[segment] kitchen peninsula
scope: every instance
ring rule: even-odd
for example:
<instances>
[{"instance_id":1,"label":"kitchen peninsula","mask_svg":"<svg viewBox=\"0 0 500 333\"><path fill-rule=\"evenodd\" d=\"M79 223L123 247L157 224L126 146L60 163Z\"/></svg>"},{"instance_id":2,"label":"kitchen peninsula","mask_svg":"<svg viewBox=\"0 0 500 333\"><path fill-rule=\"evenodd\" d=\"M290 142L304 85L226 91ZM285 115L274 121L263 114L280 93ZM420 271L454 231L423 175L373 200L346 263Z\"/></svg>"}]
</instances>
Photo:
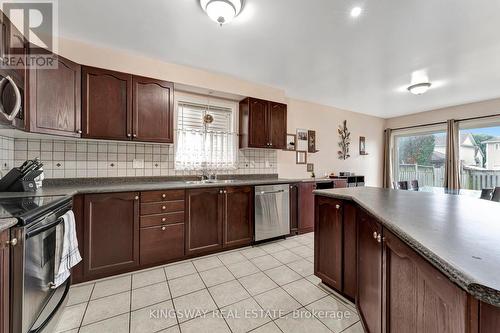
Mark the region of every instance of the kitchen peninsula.
<instances>
[{"instance_id":1,"label":"kitchen peninsula","mask_svg":"<svg viewBox=\"0 0 500 333\"><path fill-rule=\"evenodd\" d=\"M500 319L500 278L497 273L500 269L500 225L495 218L500 212L498 203L456 195L401 191L367 187L315 191L315 273L325 283L355 301L367 332L496 332Z\"/></svg>"}]
</instances>

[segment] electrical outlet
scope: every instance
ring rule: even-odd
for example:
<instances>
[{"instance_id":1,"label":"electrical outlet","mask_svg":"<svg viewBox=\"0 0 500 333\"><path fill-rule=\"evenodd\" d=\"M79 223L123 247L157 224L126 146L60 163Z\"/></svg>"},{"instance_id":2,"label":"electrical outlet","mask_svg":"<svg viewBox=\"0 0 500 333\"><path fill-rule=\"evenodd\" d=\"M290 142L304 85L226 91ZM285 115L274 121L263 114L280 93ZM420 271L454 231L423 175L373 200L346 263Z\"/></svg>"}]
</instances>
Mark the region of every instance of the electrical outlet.
<instances>
[{"instance_id":1,"label":"electrical outlet","mask_svg":"<svg viewBox=\"0 0 500 333\"><path fill-rule=\"evenodd\" d=\"M8 163L6 162L2 164L2 170L9 170L10 169Z\"/></svg>"},{"instance_id":2,"label":"electrical outlet","mask_svg":"<svg viewBox=\"0 0 500 333\"><path fill-rule=\"evenodd\" d=\"M133 163L132 167L135 169L143 169L144 167L144 160L142 159L133 159Z\"/></svg>"}]
</instances>

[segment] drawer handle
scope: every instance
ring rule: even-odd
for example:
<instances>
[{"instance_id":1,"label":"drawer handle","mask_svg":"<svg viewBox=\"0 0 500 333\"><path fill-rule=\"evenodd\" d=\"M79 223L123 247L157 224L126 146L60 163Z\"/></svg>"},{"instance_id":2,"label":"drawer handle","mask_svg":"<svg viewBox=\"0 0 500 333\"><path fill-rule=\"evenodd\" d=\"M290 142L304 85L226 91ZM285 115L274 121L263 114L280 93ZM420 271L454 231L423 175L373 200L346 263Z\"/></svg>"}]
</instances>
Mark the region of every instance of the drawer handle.
<instances>
[{"instance_id":1,"label":"drawer handle","mask_svg":"<svg viewBox=\"0 0 500 333\"><path fill-rule=\"evenodd\" d=\"M161 228L162 231L165 231L166 229L165 225L164 227L163 225Z\"/></svg>"},{"instance_id":2,"label":"drawer handle","mask_svg":"<svg viewBox=\"0 0 500 333\"><path fill-rule=\"evenodd\" d=\"M165 210L166 208L166 206L162 206L162 210Z\"/></svg>"},{"instance_id":3,"label":"drawer handle","mask_svg":"<svg viewBox=\"0 0 500 333\"><path fill-rule=\"evenodd\" d=\"M166 222L166 218L164 216L162 219L162 222Z\"/></svg>"},{"instance_id":4,"label":"drawer handle","mask_svg":"<svg viewBox=\"0 0 500 333\"><path fill-rule=\"evenodd\" d=\"M166 194L162 194L162 198L166 198Z\"/></svg>"}]
</instances>

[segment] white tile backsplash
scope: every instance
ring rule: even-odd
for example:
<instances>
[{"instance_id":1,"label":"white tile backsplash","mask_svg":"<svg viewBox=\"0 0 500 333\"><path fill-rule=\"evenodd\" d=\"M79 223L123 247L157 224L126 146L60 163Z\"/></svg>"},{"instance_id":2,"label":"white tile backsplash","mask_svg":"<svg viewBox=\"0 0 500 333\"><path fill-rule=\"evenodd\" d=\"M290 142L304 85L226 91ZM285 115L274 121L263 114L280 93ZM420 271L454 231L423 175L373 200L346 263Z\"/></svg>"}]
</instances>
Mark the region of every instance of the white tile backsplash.
<instances>
[{"instance_id":1,"label":"white tile backsplash","mask_svg":"<svg viewBox=\"0 0 500 333\"><path fill-rule=\"evenodd\" d=\"M66 178L115 177L160 176L175 176L196 175L200 172L192 171L179 171L174 169L174 145L134 143L123 143L100 141L86 141L74 139L63 140L57 139L16 139L0 136L0 160L3 174L14 166L19 166L28 158L40 158L44 164L45 178ZM245 149L239 151L239 166L237 170L221 171L217 174L266 174L277 173L277 152L273 150L257 149ZM144 159L144 168L134 169L131 162L135 159Z\"/></svg>"}]
</instances>

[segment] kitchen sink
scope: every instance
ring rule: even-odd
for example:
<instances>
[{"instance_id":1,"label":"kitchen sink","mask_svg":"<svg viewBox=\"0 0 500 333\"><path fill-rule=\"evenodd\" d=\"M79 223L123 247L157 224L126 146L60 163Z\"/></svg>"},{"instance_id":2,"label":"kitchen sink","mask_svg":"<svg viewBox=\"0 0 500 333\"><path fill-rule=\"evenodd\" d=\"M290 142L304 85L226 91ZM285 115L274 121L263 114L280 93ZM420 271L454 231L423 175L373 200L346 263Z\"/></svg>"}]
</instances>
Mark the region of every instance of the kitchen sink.
<instances>
[{"instance_id":1,"label":"kitchen sink","mask_svg":"<svg viewBox=\"0 0 500 333\"><path fill-rule=\"evenodd\" d=\"M206 180L187 181L184 182L187 184L197 185L204 184L226 184L235 182L238 181L233 179L225 180L208 179Z\"/></svg>"}]
</instances>

